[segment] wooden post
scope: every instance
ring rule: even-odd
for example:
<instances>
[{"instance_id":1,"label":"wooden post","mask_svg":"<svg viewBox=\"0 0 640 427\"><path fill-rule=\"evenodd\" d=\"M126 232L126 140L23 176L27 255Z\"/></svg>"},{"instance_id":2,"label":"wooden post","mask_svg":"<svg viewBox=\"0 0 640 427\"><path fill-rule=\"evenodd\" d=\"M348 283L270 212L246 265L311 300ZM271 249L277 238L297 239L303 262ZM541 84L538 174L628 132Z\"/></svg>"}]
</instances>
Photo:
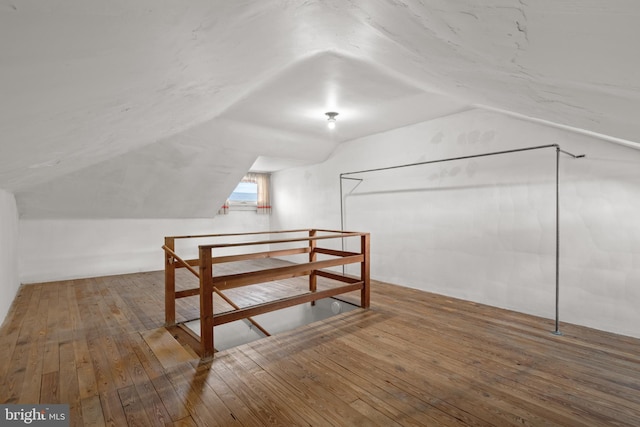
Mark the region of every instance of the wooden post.
<instances>
[{"instance_id":1,"label":"wooden post","mask_svg":"<svg viewBox=\"0 0 640 427\"><path fill-rule=\"evenodd\" d=\"M363 286L361 292L361 308L369 308L370 304L370 235L371 234L367 233L361 236L361 252L365 258L361 264L361 279L363 282Z\"/></svg>"},{"instance_id":2,"label":"wooden post","mask_svg":"<svg viewBox=\"0 0 640 427\"><path fill-rule=\"evenodd\" d=\"M316 292L317 288L317 278L316 271L312 270L309 275L309 292ZM316 261L317 255L315 250L316 246L316 240L309 240L309 250L310 248L309 257L309 262L313 262ZM315 237L318 230L309 230L309 237ZM315 305L315 300L311 301L311 306Z\"/></svg>"},{"instance_id":3,"label":"wooden post","mask_svg":"<svg viewBox=\"0 0 640 427\"><path fill-rule=\"evenodd\" d=\"M200 247L199 252L200 295L200 315L201 331L200 336L202 358L213 357L214 351L214 338L213 299L213 287L212 249Z\"/></svg>"},{"instance_id":4,"label":"wooden post","mask_svg":"<svg viewBox=\"0 0 640 427\"><path fill-rule=\"evenodd\" d=\"M175 324L175 266L173 256L168 252L164 250L165 256L165 325L167 326ZM173 237L165 237L165 246L175 252L175 243Z\"/></svg>"}]
</instances>

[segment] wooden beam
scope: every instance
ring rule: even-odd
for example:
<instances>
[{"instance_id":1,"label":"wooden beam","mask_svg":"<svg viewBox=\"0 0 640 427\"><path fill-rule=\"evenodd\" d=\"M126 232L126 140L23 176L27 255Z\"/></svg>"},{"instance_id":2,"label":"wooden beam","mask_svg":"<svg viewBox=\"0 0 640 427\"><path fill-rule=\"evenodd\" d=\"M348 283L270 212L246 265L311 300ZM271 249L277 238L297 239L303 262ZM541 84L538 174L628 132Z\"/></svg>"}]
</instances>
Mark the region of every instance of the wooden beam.
<instances>
[{"instance_id":1,"label":"wooden beam","mask_svg":"<svg viewBox=\"0 0 640 427\"><path fill-rule=\"evenodd\" d=\"M175 266L171 254L165 251L164 255L165 263L165 325L170 325L175 324ZM166 247L173 251L175 247L174 239L170 237L165 237L165 243L164 247Z\"/></svg>"},{"instance_id":2,"label":"wooden beam","mask_svg":"<svg viewBox=\"0 0 640 427\"><path fill-rule=\"evenodd\" d=\"M332 233L343 234L343 233L348 234L364 234L360 232L356 232L341 230L321 229L315 229L315 231L320 232L328 233Z\"/></svg>"},{"instance_id":3,"label":"wooden beam","mask_svg":"<svg viewBox=\"0 0 640 427\"><path fill-rule=\"evenodd\" d=\"M167 252L173 257L174 261L178 261L179 266L180 268L185 267L197 277L199 277L199 276L198 272L194 269L192 267L189 263L178 256L172 249L165 245L162 248ZM175 269L175 262L173 262Z\"/></svg>"},{"instance_id":4,"label":"wooden beam","mask_svg":"<svg viewBox=\"0 0 640 427\"><path fill-rule=\"evenodd\" d=\"M175 292L175 298L178 299L192 296L199 295L200 291L200 288L191 288L193 289L184 290Z\"/></svg>"},{"instance_id":5,"label":"wooden beam","mask_svg":"<svg viewBox=\"0 0 640 427\"><path fill-rule=\"evenodd\" d=\"M270 240L254 241L234 243L220 244L216 244L200 245L200 247L211 248L220 248L231 247L246 246L270 244L302 242L310 240L321 240L341 238L360 236L364 233L337 233L337 234L309 237L282 239Z\"/></svg>"},{"instance_id":6,"label":"wooden beam","mask_svg":"<svg viewBox=\"0 0 640 427\"><path fill-rule=\"evenodd\" d=\"M226 302L230 305L236 310L241 310L241 308L236 304L217 288L213 287L214 291ZM256 321L251 317L246 318L266 336L271 336L271 334Z\"/></svg>"},{"instance_id":7,"label":"wooden beam","mask_svg":"<svg viewBox=\"0 0 640 427\"><path fill-rule=\"evenodd\" d=\"M253 316L285 308L328 297L361 289L363 285L362 281L356 283L312 293L307 293L300 295L285 298L274 301L256 305L238 310L217 314L213 316L213 322L216 326Z\"/></svg>"},{"instance_id":8,"label":"wooden beam","mask_svg":"<svg viewBox=\"0 0 640 427\"><path fill-rule=\"evenodd\" d=\"M361 279L363 282L363 286L361 290L361 308L369 308L370 304L370 234L366 233L361 236L361 252L364 259L362 260L361 265Z\"/></svg>"},{"instance_id":9,"label":"wooden beam","mask_svg":"<svg viewBox=\"0 0 640 427\"><path fill-rule=\"evenodd\" d=\"M246 260L270 258L282 256L301 254L308 253L310 248L305 247L303 248L298 248L273 251L261 252L228 256L212 256L212 264L217 264L240 261ZM190 266L199 266L199 259L191 259L183 261ZM176 268L184 268L184 265L176 265Z\"/></svg>"},{"instance_id":10,"label":"wooden beam","mask_svg":"<svg viewBox=\"0 0 640 427\"><path fill-rule=\"evenodd\" d=\"M317 262L316 251L316 240L309 240L309 263ZM316 271L315 269L310 272L309 277L309 291L314 293L317 289L317 280ZM309 230L309 237L314 237L316 234L316 230ZM315 300L311 301L311 305L315 305Z\"/></svg>"},{"instance_id":11,"label":"wooden beam","mask_svg":"<svg viewBox=\"0 0 640 427\"><path fill-rule=\"evenodd\" d=\"M188 235L176 236L171 236L172 239L180 239L203 238L226 237L239 236L255 235L266 234L281 234L285 233L308 232L310 229L295 229L293 230L280 230L276 231L256 232L233 233L219 234Z\"/></svg>"},{"instance_id":12,"label":"wooden beam","mask_svg":"<svg viewBox=\"0 0 640 427\"><path fill-rule=\"evenodd\" d=\"M213 272L211 260L211 248L200 247L199 252L200 266L200 323L201 329L200 338L202 358L212 357L214 352L213 317L213 286L212 274Z\"/></svg>"},{"instance_id":13,"label":"wooden beam","mask_svg":"<svg viewBox=\"0 0 640 427\"><path fill-rule=\"evenodd\" d=\"M290 266L274 268L252 272L214 277L213 284L221 290L229 289L276 280L281 280L306 275L312 271L317 269L363 262L364 256L361 254L353 256L335 259L325 260ZM201 246L201 251L205 248Z\"/></svg>"},{"instance_id":14,"label":"wooden beam","mask_svg":"<svg viewBox=\"0 0 640 427\"><path fill-rule=\"evenodd\" d=\"M199 266L199 259L187 259L189 260L184 260L185 263L193 267L198 266ZM179 265L175 267L178 268L185 268L184 266L180 265Z\"/></svg>"},{"instance_id":15,"label":"wooden beam","mask_svg":"<svg viewBox=\"0 0 640 427\"><path fill-rule=\"evenodd\" d=\"M198 356L202 357L200 345L200 337L193 331L189 328L183 324L177 324L173 326L167 327L167 329L174 337L179 343L188 345L190 349L194 351Z\"/></svg>"},{"instance_id":16,"label":"wooden beam","mask_svg":"<svg viewBox=\"0 0 640 427\"><path fill-rule=\"evenodd\" d=\"M346 283L355 283L361 281L361 280L355 277L351 276L344 275L325 270L317 270L316 273L319 276L338 281Z\"/></svg>"},{"instance_id":17,"label":"wooden beam","mask_svg":"<svg viewBox=\"0 0 640 427\"><path fill-rule=\"evenodd\" d=\"M342 257L349 256L358 255L358 253L356 252L352 252L336 250L325 248L316 247L315 250L316 253L324 254L334 256Z\"/></svg>"},{"instance_id":18,"label":"wooden beam","mask_svg":"<svg viewBox=\"0 0 640 427\"><path fill-rule=\"evenodd\" d=\"M262 252L247 254L234 255L228 256L213 256L213 263L215 264L239 261L245 260L260 259L268 258L291 255L309 253L309 247L305 247L303 248L298 248L281 250Z\"/></svg>"}]
</instances>

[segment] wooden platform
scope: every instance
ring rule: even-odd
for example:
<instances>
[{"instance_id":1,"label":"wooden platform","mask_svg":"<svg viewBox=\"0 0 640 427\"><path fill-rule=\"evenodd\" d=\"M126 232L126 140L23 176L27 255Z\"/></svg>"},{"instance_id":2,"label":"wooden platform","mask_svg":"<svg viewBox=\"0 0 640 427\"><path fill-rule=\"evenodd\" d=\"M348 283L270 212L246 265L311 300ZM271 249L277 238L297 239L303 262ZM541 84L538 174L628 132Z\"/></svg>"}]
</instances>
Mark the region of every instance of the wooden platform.
<instances>
[{"instance_id":1,"label":"wooden platform","mask_svg":"<svg viewBox=\"0 0 640 427\"><path fill-rule=\"evenodd\" d=\"M72 425L153 426L262 426L266 425L343 426L553 425L566 426L640 426L640 341L562 323L563 337L551 335L552 321L376 282L372 286L372 308L342 314L327 320L217 354L215 360L204 363L186 351L174 356L165 353L177 344L157 329L163 326L163 272L156 272L23 286L0 332L0 403L70 403ZM197 315L197 300L177 305L178 320L186 320ZM243 297L254 301L272 297L254 290ZM279 283L271 289L277 295Z\"/></svg>"}]
</instances>

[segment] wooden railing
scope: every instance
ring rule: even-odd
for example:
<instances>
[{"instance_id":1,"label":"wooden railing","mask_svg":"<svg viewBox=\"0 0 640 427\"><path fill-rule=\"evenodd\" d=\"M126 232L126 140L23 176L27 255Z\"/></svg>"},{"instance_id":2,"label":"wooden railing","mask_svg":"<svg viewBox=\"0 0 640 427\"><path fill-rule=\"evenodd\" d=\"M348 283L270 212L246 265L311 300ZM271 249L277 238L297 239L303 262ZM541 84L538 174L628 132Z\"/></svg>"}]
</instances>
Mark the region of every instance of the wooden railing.
<instances>
[{"instance_id":1,"label":"wooden railing","mask_svg":"<svg viewBox=\"0 0 640 427\"><path fill-rule=\"evenodd\" d=\"M314 304L316 300L354 291L360 290L360 306L367 309L370 304L370 235L366 233L310 229L257 233L221 234L165 237L165 319L167 326L176 324L176 299L200 295L200 337L195 337L200 343L199 353L203 357L212 357L214 352L214 326L246 318L265 334L270 335L251 317L264 313L308 302ZM225 290L251 285L292 278L309 275L309 292L247 307L239 307L224 294ZM214 276L214 265L247 260L281 257L308 253L308 262L270 268L243 273ZM176 254L175 242L179 239L194 239L209 238L228 239L240 236L279 235L285 234L302 237L293 237L242 242L230 242L199 245L199 259L184 260ZM186 268L200 280L199 287L176 291L176 268ZM353 252L319 247L318 243L342 239L360 239L360 252ZM241 254L217 256L214 251L238 247L262 247L270 245L269 250ZM360 263L360 278L324 269ZM222 313L214 314L213 301L215 292L235 309ZM317 276L341 282L346 285L317 291ZM283 249L273 249L272 246L288 246ZM318 260L319 253L325 255L326 259Z\"/></svg>"}]
</instances>

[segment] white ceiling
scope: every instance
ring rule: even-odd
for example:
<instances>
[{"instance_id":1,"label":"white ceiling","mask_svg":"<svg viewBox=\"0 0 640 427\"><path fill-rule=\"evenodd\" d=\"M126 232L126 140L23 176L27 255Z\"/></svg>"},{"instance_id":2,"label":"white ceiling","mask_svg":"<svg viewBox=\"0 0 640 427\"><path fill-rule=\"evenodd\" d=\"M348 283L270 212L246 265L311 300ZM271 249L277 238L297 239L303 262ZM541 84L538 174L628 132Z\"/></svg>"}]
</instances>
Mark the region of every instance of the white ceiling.
<instances>
[{"instance_id":1,"label":"white ceiling","mask_svg":"<svg viewBox=\"0 0 640 427\"><path fill-rule=\"evenodd\" d=\"M638 143L640 139L640 56L636 47L640 40L640 3L635 0L485 0L413 0L236 1L182 0L0 0L0 188L15 192L22 218L108 217L211 217L247 169L268 170L323 161L340 142L482 105ZM327 131L325 111L339 111L337 130Z\"/></svg>"}]
</instances>

